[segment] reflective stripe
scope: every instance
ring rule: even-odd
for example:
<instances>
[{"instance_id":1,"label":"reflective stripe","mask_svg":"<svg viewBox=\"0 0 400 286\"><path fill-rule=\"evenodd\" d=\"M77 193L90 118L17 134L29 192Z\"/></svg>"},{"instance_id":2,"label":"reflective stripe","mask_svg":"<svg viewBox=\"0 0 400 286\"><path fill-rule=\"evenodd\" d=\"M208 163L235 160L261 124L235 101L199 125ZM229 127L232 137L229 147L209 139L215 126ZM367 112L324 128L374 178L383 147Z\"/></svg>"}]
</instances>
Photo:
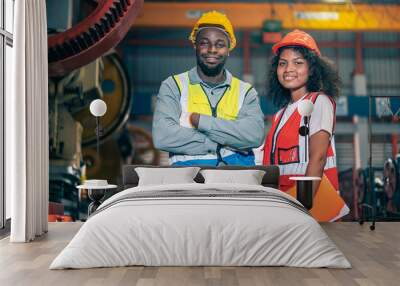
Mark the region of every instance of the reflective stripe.
<instances>
[{"instance_id":1,"label":"reflective stripe","mask_svg":"<svg viewBox=\"0 0 400 286\"><path fill-rule=\"evenodd\" d=\"M335 156L336 158L336 151L335 142L335 138L333 134L331 137L330 146L334 157Z\"/></svg>"},{"instance_id":2,"label":"reflective stripe","mask_svg":"<svg viewBox=\"0 0 400 286\"><path fill-rule=\"evenodd\" d=\"M180 95L181 93L180 102L181 107L180 124L181 126L189 128L192 128L189 123L187 119L188 107L188 91L189 77L188 72L185 72L174 76L175 80L180 88Z\"/></svg>"},{"instance_id":3,"label":"reflective stripe","mask_svg":"<svg viewBox=\"0 0 400 286\"><path fill-rule=\"evenodd\" d=\"M296 163L284 165L279 165L280 173L280 175L305 175L308 163L309 162L304 162L302 163ZM336 158L334 157L327 157L326 162L324 169L325 170L333 168L336 168Z\"/></svg>"},{"instance_id":4,"label":"reflective stripe","mask_svg":"<svg viewBox=\"0 0 400 286\"><path fill-rule=\"evenodd\" d=\"M239 81L240 85L239 102L239 111L243 105L245 98L247 94L252 87L250 84L242 81Z\"/></svg>"},{"instance_id":5,"label":"reflective stripe","mask_svg":"<svg viewBox=\"0 0 400 286\"><path fill-rule=\"evenodd\" d=\"M344 203L344 204L339 213L336 217L330 219L330 220L328 221L333 222L348 214L350 211L349 207Z\"/></svg>"},{"instance_id":6,"label":"reflective stripe","mask_svg":"<svg viewBox=\"0 0 400 286\"><path fill-rule=\"evenodd\" d=\"M209 153L211 154L199 155L175 155L171 157L170 158L170 163L175 163L181 161L203 160L210 160L214 159L217 160L217 155L213 153ZM221 154L222 158L235 154L235 152L225 148L221 148Z\"/></svg>"},{"instance_id":7,"label":"reflective stripe","mask_svg":"<svg viewBox=\"0 0 400 286\"><path fill-rule=\"evenodd\" d=\"M221 163L227 165L255 166L255 157L253 152L243 153L233 152L232 154L223 158L223 161L217 159L209 158L204 158L207 156L203 156L203 158L198 158L201 156L192 156L192 159L184 158L180 158L183 160L176 160L177 155L170 158L170 163L173 165L181 165L179 166L188 165L211 165L215 166Z\"/></svg>"},{"instance_id":8,"label":"reflective stripe","mask_svg":"<svg viewBox=\"0 0 400 286\"><path fill-rule=\"evenodd\" d=\"M216 161L217 157L216 154L208 154L204 155L193 155L195 156L189 155L175 155L171 157L170 158L169 160L171 164L174 163L181 161L185 161L200 160L211 160L215 159Z\"/></svg>"}]
</instances>

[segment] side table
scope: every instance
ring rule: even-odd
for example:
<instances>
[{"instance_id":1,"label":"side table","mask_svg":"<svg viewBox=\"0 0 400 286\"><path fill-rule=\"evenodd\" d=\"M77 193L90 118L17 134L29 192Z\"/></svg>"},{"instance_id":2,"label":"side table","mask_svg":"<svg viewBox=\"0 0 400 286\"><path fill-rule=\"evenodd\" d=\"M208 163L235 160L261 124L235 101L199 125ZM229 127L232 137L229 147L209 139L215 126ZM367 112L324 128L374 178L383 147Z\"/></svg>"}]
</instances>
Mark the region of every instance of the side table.
<instances>
[{"instance_id":1,"label":"side table","mask_svg":"<svg viewBox=\"0 0 400 286\"><path fill-rule=\"evenodd\" d=\"M79 189L87 189L88 191L88 197L93 201L89 204L88 209L88 216L89 216L100 206L101 202L101 201L104 197L107 191L108 190L112 189L117 188L117 185L113 185L107 184L109 185L100 186L96 186L80 185L76 187Z\"/></svg>"},{"instance_id":2,"label":"side table","mask_svg":"<svg viewBox=\"0 0 400 286\"><path fill-rule=\"evenodd\" d=\"M310 210L313 206L313 181L320 181L321 179L322 178L318 177L298 176L300 177L290 177L289 180L297 181L296 182L296 199L308 210Z\"/></svg>"}]
</instances>

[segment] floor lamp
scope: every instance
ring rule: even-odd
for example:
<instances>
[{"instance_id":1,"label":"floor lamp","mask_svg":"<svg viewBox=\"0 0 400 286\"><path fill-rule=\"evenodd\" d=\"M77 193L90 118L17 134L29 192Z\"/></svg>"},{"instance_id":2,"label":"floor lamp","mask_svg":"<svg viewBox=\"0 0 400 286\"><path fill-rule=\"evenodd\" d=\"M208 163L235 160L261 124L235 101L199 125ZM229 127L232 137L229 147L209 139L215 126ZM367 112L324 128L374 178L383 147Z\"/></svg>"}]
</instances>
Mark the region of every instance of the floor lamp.
<instances>
[{"instance_id":1,"label":"floor lamp","mask_svg":"<svg viewBox=\"0 0 400 286\"><path fill-rule=\"evenodd\" d=\"M305 208L309 210L313 207L313 181L322 179L318 177L313 177L303 176L301 177L290 177L290 180L296 181L296 196L297 200L303 204ZM309 119L314 107L313 103L307 99L300 102L297 109L299 113L304 119L304 125L299 128L299 134L305 137L304 160L308 162L309 156L308 150L309 142Z\"/></svg>"},{"instance_id":2,"label":"floor lamp","mask_svg":"<svg viewBox=\"0 0 400 286\"><path fill-rule=\"evenodd\" d=\"M78 186L78 188L83 188L88 189L88 196L92 201L88 207L88 214L89 216L96 211L97 207L101 204L101 200L104 198L106 190L111 188L115 188L116 186L108 184L107 180L100 180L97 179L93 180L87 180L84 185ZM107 111L107 106L105 102L100 99L96 99L91 102L90 107L90 111L92 115L96 117L96 130L95 128L97 143L97 155L100 156L99 149L99 145L100 137L102 134L102 129L99 120Z\"/></svg>"},{"instance_id":3,"label":"floor lamp","mask_svg":"<svg viewBox=\"0 0 400 286\"><path fill-rule=\"evenodd\" d=\"M93 116L95 116L96 120L96 128L95 133L96 131L97 147L97 155L99 155L99 143L100 137L102 134L102 129L99 120L100 116L101 117L105 114L107 110L107 106L105 102L104 101L100 99L95 99L97 100L93 100L90 105L90 111Z\"/></svg>"}]
</instances>

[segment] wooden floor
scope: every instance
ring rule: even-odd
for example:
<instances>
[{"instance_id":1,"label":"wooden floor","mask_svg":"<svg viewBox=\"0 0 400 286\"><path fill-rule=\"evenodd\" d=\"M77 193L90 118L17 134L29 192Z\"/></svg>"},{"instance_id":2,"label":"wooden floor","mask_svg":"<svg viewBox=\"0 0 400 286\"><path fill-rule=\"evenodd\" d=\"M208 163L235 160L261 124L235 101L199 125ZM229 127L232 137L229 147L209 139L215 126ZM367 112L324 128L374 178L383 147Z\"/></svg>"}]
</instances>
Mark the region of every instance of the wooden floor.
<instances>
[{"instance_id":1,"label":"wooden floor","mask_svg":"<svg viewBox=\"0 0 400 286\"><path fill-rule=\"evenodd\" d=\"M354 267L348 270L328 269L311 269L280 267L132 267L77 270L48 270L49 265L54 258L59 253L80 227L81 223L50 223L48 234L39 239L27 244L10 244L7 237L0 241L0 286L34 285L71 286L96 285L176 286L183 285L204 286L208 285L245 286L280 285L380 285L385 286L400 285L400 223L393 222L377 223L376 231L370 231L367 225L360 226L356 223L335 223L322 225L332 239L344 253Z\"/></svg>"}]
</instances>

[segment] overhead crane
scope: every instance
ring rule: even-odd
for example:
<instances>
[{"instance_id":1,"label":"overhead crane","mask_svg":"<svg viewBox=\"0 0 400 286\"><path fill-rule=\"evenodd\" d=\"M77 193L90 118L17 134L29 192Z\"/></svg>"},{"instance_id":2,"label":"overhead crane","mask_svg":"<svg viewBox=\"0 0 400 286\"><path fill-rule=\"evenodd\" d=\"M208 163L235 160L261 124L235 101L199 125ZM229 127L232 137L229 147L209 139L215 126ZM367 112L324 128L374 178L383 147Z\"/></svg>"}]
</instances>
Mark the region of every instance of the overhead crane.
<instances>
[{"instance_id":1,"label":"overhead crane","mask_svg":"<svg viewBox=\"0 0 400 286\"><path fill-rule=\"evenodd\" d=\"M228 15L236 29L261 29L265 20L281 20L283 29L327 30L346 31L400 31L400 5L390 4L352 4L349 1L344 4L326 4L286 3L251 3L243 1L244 2L220 2L216 3L204 2L145 2L143 8L138 17L135 23L135 28L140 27L147 28L151 27L158 28L191 28L203 11L215 10L223 12Z\"/></svg>"}]
</instances>

